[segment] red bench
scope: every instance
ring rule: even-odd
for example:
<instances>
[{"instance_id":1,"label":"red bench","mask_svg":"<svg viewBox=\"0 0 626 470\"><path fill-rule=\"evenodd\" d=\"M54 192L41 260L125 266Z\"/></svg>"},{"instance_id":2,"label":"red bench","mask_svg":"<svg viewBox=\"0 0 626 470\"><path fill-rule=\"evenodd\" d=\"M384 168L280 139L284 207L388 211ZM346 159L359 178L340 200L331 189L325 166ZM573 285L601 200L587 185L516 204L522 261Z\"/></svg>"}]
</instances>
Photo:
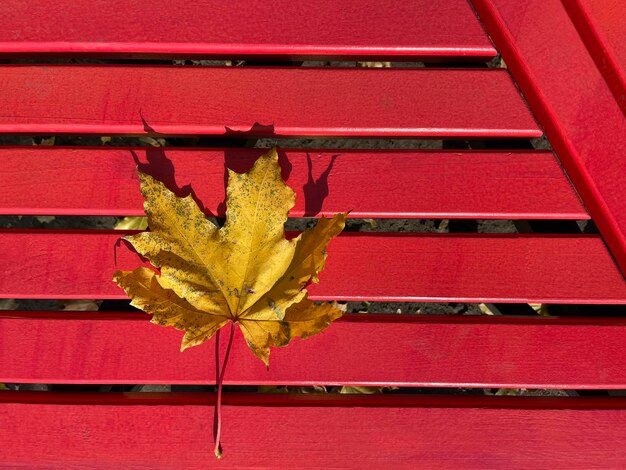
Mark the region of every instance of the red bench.
<instances>
[{"instance_id":1,"label":"red bench","mask_svg":"<svg viewBox=\"0 0 626 470\"><path fill-rule=\"evenodd\" d=\"M181 5L163 1L108 2L102 11L94 0L80 0L55 11L45 0L6 0L0 6L5 19L0 38L0 100L0 134L83 135L213 136L231 139L298 136L329 137L472 139L474 149L351 150L294 148L280 151L289 182L299 196L292 217L315 216L351 209L354 218L504 219L558 221L594 220L601 233L344 233L330 245L328 266L310 295L314 299L413 302L596 304L593 315L567 317L349 314L320 335L274 351L268 372L236 337L226 385L364 385L401 387L395 394L370 395L225 393L222 429L224 458L217 463L212 453L213 393L0 392L1 460L7 467L94 468L318 467L431 468L623 467L626 463L626 398L613 396L509 397L451 393L458 388L540 388L574 390L626 390L625 317L607 317L604 304L626 304L626 138L623 31L611 22L626 10L618 1L473 0L480 22L466 0L398 2L235 2L227 6L210 0ZM203 385L216 383L212 343L179 354L179 334L150 324L145 313L31 311L0 311L0 382L59 384L152 384ZM224 165L243 172L262 150L243 148L4 146L0 147L0 213L7 215L142 215L135 165L148 165L173 186L191 185L209 212L223 214ZM142 260L125 246L115 247L120 231L1 229L0 242L4 267L0 282L0 297L27 299L123 299L126 295L110 281L115 269L135 268ZM381 60L424 61L436 67L384 68L298 66L289 62L315 60ZM177 66L139 62L175 59L246 59L245 66ZM556 152L517 147L544 132ZM99 59L125 63L48 64L58 58ZM434 395L416 393L404 387L450 388L450 393ZM509 70L484 67L500 51ZM249 66L257 61L285 62L281 65Z\"/></svg>"}]
</instances>

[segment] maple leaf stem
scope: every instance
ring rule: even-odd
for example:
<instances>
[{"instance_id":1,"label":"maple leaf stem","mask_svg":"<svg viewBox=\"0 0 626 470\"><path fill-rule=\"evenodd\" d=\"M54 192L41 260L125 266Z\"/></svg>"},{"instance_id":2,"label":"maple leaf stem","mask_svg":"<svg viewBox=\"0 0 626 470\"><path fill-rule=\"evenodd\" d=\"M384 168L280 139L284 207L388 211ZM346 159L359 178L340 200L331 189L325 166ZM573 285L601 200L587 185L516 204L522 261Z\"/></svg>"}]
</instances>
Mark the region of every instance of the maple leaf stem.
<instances>
[{"instance_id":1,"label":"maple leaf stem","mask_svg":"<svg viewBox=\"0 0 626 470\"><path fill-rule=\"evenodd\" d=\"M230 322L230 333L224 360L218 377L217 388L216 413L217 417L217 422L215 436L215 443L214 452L217 458L220 459L222 455L222 451L220 439L221 435L221 406L223 382L225 372L230 353L234 335L235 327L235 322ZM219 329L216 338L216 356L219 366Z\"/></svg>"}]
</instances>

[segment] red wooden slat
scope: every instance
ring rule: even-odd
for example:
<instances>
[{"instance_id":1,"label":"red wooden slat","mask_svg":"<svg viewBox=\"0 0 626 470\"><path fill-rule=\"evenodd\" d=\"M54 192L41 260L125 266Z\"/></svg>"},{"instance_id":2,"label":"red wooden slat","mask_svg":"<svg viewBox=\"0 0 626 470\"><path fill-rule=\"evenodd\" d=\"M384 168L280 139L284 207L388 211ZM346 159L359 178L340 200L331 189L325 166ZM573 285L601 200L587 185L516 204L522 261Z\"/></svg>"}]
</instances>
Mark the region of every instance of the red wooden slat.
<instances>
[{"instance_id":1,"label":"red wooden slat","mask_svg":"<svg viewBox=\"0 0 626 470\"><path fill-rule=\"evenodd\" d=\"M319 284L309 288L314 299L386 300L393 301L478 301L560 303L626 303L626 283L600 238L594 235L536 235L385 234L347 233L330 243L328 262ZM115 269L132 269L141 264L140 257L123 244L115 251L114 246L122 233L113 231L30 231L0 230L0 249L3 254L4 272L0 280L0 296L11 298L124 298L125 294L110 280Z\"/></svg>"},{"instance_id":2,"label":"red wooden slat","mask_svg":"<svg viewBox=\"0 0 626 470\"><path fill-rule=\"evenodd\" d=\"M548 152L476 152L359 150L321 151L280 150L287 182L298 193L292 216L328 214L349 210L352 217L410 217L437 218L470 217L478 218L587 219L587 214L553 155ZM29 215L144 215L136 171L136 161L141 162L143 171L149 171L173 189L190 186L212 214L224 215L225 166L240 172L247 171L256 157L262 153L262 149L198 150L129 148L70 148L4 147L0 151L3 170L0 174L0 213Z\"/></svg>"},{"instance_id":3,"label":"red wooden slat","mask_svg":"<svg viewBox=\"0 0 626 470\"><path fill-rule=\"evenodd\" d=\"M622 0L571 0L563 3L591 55L613 93L616 100L621 107L623 112L626 113L626 29L623 25L626 21L626 3Z\"/></svg>"},{"instance_id":4,"label":"red wooden slat","mask_svg":"<svg viewBox=\"0 0 626 470\"><path fill-rule=\"evenodd\" d=\"M216 0L197 0L191 3L161 0L107 1L106 8L94 0L81 0L65 3L57 8L51 8L48 0L5 0L0 5L0 16L5 19L0 33L0 54L80 54L186 56L227 57L225 58L267 56L297 59L334 56L353 60L364 57L391 58L395 59L447 56L478 57L487 59L496 53L466 1L453 0L398 2L393 4L370 0L319 1L314 4L300 0L275 0L268 2L241 0L226 3Z\"/></svg>"},{"instance_id":5,"label":"red wooden slat","mask_svg":"<svg viewBox=\"0 0 626 470\"><path fill-rule=\"evenodd\" d=\"M271 135L425 136L534 137L542 135L505 70L475 70L324 68L294 68L135 66L41 66L0 66L0 133L74 133L141 134L155 132L166 134Z\"/></svg>"},{"instance_id":6,"label":"red wooden slat","mask_svg":"<svg viewBox=\"0 0 626 470\"><path fill-rule=\"evenodd\" d=\"M474 0L474 4L518 84L525 95L559 157L622 270L626 272L626 140L626 117L570 19L561 0Z\"/></svg>"},{"instance_id":7,"label":"red wooden slat","mask_svg":"<svg viewBox=\"0 0 626 470\"><path fill-rule=\"evenodd\" d=\"M626 399L489 397L419 396L301 396L228 394L224 396L222 434L224 455L219 462L214 458L212 437L214 396L205 394L59 394L28 392L0 392L0 423L5 432L0 434L4 465L11 467L80 468L293 468L449 468L623 468L626 464Z\"/></svg>"},{"instance_id":8,"label":"red wooden slat","mask_svg":"<svg viewBox=\"0 0 626 470\"><path fill-rule=\"evenodd\" d=\"M282 384L305 385L328 384L418 386L599 389L626 389L626 352L623 345L626 328L626 319L561 319L461 316L415 316L349 315L338 321L323 333L304 341L296 340L286 348L272 348L270 370L252 355L237 329L225 380L227 384L259 385ZM3 339L0 345L0 381L19 383L127 383L202 384L215 383L214 341L180 354L181 333L149 323L149 316L143 313L4 312L0 314L0 327Z\"/></svg>"}]
</instances>

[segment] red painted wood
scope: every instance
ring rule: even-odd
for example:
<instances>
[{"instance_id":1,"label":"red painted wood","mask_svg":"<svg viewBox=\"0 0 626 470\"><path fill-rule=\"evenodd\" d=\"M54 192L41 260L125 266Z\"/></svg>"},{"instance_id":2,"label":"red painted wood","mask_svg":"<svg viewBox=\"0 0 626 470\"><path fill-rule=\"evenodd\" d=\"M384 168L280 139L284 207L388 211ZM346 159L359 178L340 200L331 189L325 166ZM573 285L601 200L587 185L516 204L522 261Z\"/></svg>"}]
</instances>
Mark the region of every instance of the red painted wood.
<instances>
[{"instance_id":1,"label":"red painted wood","mask_svg":"<svg viewBox=\"0 0 626 470\"><path fill-rule=\"evenodd\" d=\"M622 0L571 0L563 3L593 59L613 93L615 98L626 115L626 29L623 25L626 21L626 3Z\"/></svg>"},{"instance_id":2,"label":"red painted wood","mask_svg":"<svg viewBox=\"0 0 626 470\"><path fill-rule=\"evenodd\" d=\"M587 219L588 215L553 155L548 152L473 152L370 150L310 151L280 150L286 181L297 192L296 205L290 214L295 217L334 213L349 210L352 217L396 217L449 218L455 217L545 219ZM143 171L149 171L173 189L190 186L212 214L224 215L225 166L240 172L247 171L263 149L198 150L139 148L78 148L0 147L0 159L4 169L0 174L0 213L29 215L143 215L143 203L136 174L136 161L141 162Z\"/></svg>"},{"instance_id":3,"label":"red painted wood","mask_svg":"<svg viewBox=\"0 0 626 470\"><path fill-rule=\"evenodd\" d=\"M570 19L561 0L475 0L474 4L480 16L543 128L623 272L626 272L626 149L626 117Z\"/></svg>"},{"instance_id":4,"label":"red painted wood","mask_svg":"<svg viewBox=\"0 0 626 470\"><path fill-rule=\"evenodd\" d=\"M0 133L72 133L139 134L151 133L279 136L296 135L390 136L537 137L541 133L506 71L483 69L468 70L331 68L124 66L7 65L0 68L1 91L0 96Z\"/></svg>"},{"instance_id":5,"label":"red painted wood","mask_svg":"<svg viewBox=\"0 0 626 470\"><path fill-rule=\"evenodd\" d=\"M109 0L105 7L94 0L78 0L53 9L46 0L5 0L0 5L0 14L5 20L0 33L0 54L84 54L227 57L249 57L268 56L292 59L329 56L350 59L369 57L397 59L448 56L490 58L496 53L466 1L451 0L399 2L392 4L371 0L318 1L314 4L300 0L273 0L269 3L246 0L224 3L217 0L199 0L189 4L159 0L139 0L135 1Z\"/></svg>"},{"instance_id":6,"label":"red painted wood","mask_svg":"<svg viewBox=\"0 0 626 470\"><path fill-rule=\"evenodd\" d=\"M600 238L594 235L468 235L454 234L346 233L330 243L327 266L321 277L321 283L309 289L313 298L324 300L340 299L404 301L481 301L559 303L626 303L626 283ZM124 298L125 294L110 280L115 269L133 269L141 264L139 256L122 244L118 249L114 248L122 232L76 231L0 230L0 249L3 254L4 272L0 280L0 296L11 298Z\"/></svg>"},{"instance_id":7,"label":"red painted wood","mask_svg":"<svg viewBox=\"0 0 626 470\"><path fill-rule=\"evenodd\" d=\"M626 329L626 320L605 318L550 319L526 317L350 315L336 322L325 332L303 341L296 340L286 348L272 348L270 370L252 355L237 329L225 383L243 385L265 385L278 384L309 385L324 384L469 387L509 387L579 389L626 389L626 352L623 346ZM112 383L215 384L214 341L180 353L181 332L151 324L145 313L0 312L0 330L4 333L0 346L0 381L14 383Z\"/></svg>"},{"instance_id":8,"label":"red painted wood","mask_svg":"<svg viewBox=\"0 0 626 470\"><path fill-rule=\"evenodd\" d=\"M224 455L220 462L214 458L212 435L214 394L59 394L28 392L0 392L0 423L4 431L0 436L4 464L8 466L59 468L249 468L415 468L417 464L421 468L623 468L626 463L626 399L551 398L420 396L350 396L228 394L224 395L222 435Z\"/></svg>"}]
</instances>

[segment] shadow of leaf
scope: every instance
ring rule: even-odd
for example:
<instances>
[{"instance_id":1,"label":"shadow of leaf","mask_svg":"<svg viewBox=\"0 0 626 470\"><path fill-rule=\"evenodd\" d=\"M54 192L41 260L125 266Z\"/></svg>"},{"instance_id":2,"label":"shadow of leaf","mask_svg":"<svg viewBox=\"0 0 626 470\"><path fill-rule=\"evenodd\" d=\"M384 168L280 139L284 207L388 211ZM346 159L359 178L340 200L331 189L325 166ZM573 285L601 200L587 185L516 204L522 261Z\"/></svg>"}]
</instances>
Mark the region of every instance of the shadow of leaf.
<instances>
[{"instance_id":1,"label":"shadow of leaf","mask_svg":"<svg viewBox=\"0 0 626 470\"><path fill-rule=\"evenodd\" d=\"M313 176L313 163L310 154L307 153L308 176L307 181L303 186L303 190L305 198L305 204L304 217L312 217L318 215L322 209L324 200L325 200L329 193L328 182L328 178L332 170L335 161L338 155L333 155L330 162L327 167L317 179L316 181Z\"/></svg>"}]
</instances>

